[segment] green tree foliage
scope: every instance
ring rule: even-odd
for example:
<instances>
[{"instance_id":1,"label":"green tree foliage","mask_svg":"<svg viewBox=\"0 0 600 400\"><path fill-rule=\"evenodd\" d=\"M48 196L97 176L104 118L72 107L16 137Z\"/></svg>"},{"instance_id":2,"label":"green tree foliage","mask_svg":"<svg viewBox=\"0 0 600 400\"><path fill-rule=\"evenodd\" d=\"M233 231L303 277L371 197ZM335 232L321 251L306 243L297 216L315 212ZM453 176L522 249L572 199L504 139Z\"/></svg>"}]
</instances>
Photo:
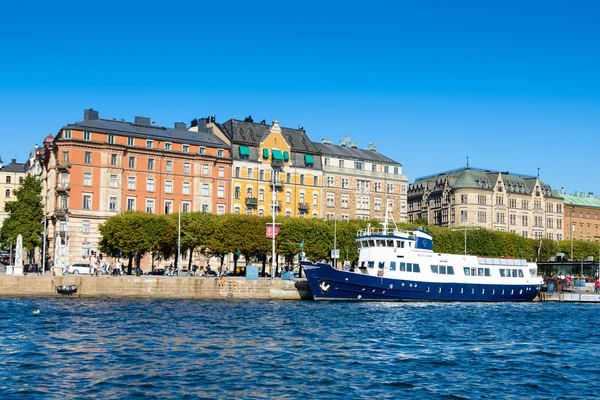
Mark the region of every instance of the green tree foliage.
<instances>
[{"instance_id":1,"label":"green tree foliage","mask_svg":"<svg viewBox=\"0 0 600 400\"><path fill-rule=\"evenodd\" d=\"M0 231L0 235L2 240L2 247L7 248L12 241L13 246L15 245L17 236L21 233L23 240L23 247L31 253L37 247L41 246L42 242L43 228L43 211L41 191L42 187L40 180L30 175L27 175L20 186L13 192L17 200L5 203L5 212L9 213L8 217L4 222Z\"/></svg>"}]
</instances>

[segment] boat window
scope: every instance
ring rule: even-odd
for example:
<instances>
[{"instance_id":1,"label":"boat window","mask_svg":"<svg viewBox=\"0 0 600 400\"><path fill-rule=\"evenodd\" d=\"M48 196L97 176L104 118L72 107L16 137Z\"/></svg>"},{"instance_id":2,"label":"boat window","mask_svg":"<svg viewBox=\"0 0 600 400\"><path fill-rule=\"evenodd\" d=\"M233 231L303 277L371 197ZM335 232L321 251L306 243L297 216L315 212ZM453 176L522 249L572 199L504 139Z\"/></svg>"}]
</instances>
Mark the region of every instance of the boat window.
<instances>
[{"instance_id":1,"label":"boat window","mask_svg":"<svg viewBox=\"0 0 600 400\"><path fill-rule=\"evenodd\" d=\"M375 247L375 243L374 240L368 240L369 247Z\"/></svg>"},{"instance_id":2,"label":"boat window","mask_svg":"<svg viewBox=\"0 0 600 400\"><path fill-rule=\"evenodd\" d=\"M392 247L393 249L394 245L394 240L387 240L387 247Z\"/></svg>"},{"instance_id":3,"label":"boat window","mask_svg":"<svg viewBox=\"0 0 600 400\"><path fill-rule=\"evenodd\" d=\"M518 270L519 274L519 277L524 277L523 271L522 270Z\"/></svg>"},{"instance_id":4,"label":"boat window","mask_svg":"<svg viewBox=\"0 0 600 400\"><path fill-rule=\"evenodd\" d=\"M397 262L393 261L391 262L390 263L390 270L395 271L396 269L396 263Z\"/></svg>"},{"instance_id":5,"label":"boat window","mask_svg":"<svg viewBox=\"0 0 600 400\"><path fill-rule=\"evenodd\" d=\"M490 277L491 276L490 271L490 269L489 268L485 268L485 275L486 277Z\"/></svg>"},{"instance_id":6,"label":"boat window","mask_svg":"<svg viewBox=\"0 0 600 400\"><path fill-rule=\"evenodd\" d=\"M369 246L369 242L368 240L364 240L363 242L362 240L363 248L368 248Z\"/></svg>"},{"instance_id":7,"label":"boat window","mask_svg":"<svg viewBox=\"0 0 600 400\"><path fill-rule=\"evenodd\" d=\"M368 264L368 268L374 268L374 261L369 261Z\"/></svg>"},{"instance_id":8,"label":"boat window","mask_svg":"<svg viewBox=\"0 0 600 400\"><path fill-rule=\"evenodd\" d=\"M447 274L454 275L454 273L453 266L447 266Z\"/></svg>"},{"instance_id":9,"label":"boat window","mask_svg":"<svg viewBox=\"0 0 600 400\"><path fill-rule=\"evenodd\" d=\"M377 247L385 247L385 240L376 240Z\"/></svg>"},{"instance_id":10,"label":"boat window","mask_svg":"<svg viewBox=\"0 0 600 400\"><path fill-rule=\"evenodd\" d=\"M439 273L442 274L446 274L446 266L442 265L440 265L439 268Z\"/></svg>"},{"instance_id":11,"label":"boat window","mask_svg":"<svg viewBox=\"0 0 600 400\"><path fill-rule=\"evenodd\" d=\"M464 267L464 272L465 276L469 276L470 274L470 269L468 267Z\"/></svg>"},{"instance_id":12,"label":"boat window","mask_svg":"<svg viewBox=\"0 0 600 400\"><path fill-rule=\"evenodd\" d=\"M400 265L399 270L402 271L406 271L406 264L404 262L400 262Z\"/></svg>"},{"instance_id":13,"label":"boat window","mask_svg":"<svg viewBox=\"0 0 600 400\"><path fill-rule=\"evenodd\" d=\"M431 272L435 274L439 273L438 272L438 266L436 265L431 265Z\"/></svg>"},{"instance_id":14,"label":"boat window","mask_svg":"<svg viewBox=\"0 0 600 400\"><path fill-rule=\"evenodd\" d=\"M471 276L477 276L477 268L471 268Z\"/></svg>"},{"instance_id":15,"label":"boat window","mask_svg":"<svg viewBox=\"0 0 600 400\"><path fill-rule=\"evenodd\" d=\"M412 263L407 263L407 269L406 267L407 272L412 272Z\"/></svg>"},{"instance_id":16,"label":"boat window","mask_svg":"<svg viewBox=\"0 0 600 400\"><path fill-rule=\"evenodd\" d=\"M357 241L356 244L358 249L362 248L362 243L361 241Z\"/></svg>"},{"instance_id":17,"label":"boat window","mask_svg":"<svg viewBox=\"0 0 600 400\"><path fill-rule=\"evenodd\" d=\"M419 264L413 264L413 272L418 272L416 273L420 272L420 268Z\"/></svg>"},{"instance_id":18,"label":"boat window","mask_svg":"<svg viewBox=\"0 0 600 400\"><path fill-rule=\"evenodd\" d=\"M409 247L412 247L412 242L407 243L409 244Z\"/></svg>"},{"instance_id":19,"label":"boat window","mask_svg":"<svg viewBox=\"0 0 600 400\"><path fill-rule=\"evenodd\" d=\"M404 246L404 242L399 240L396 241L396 246L399 248L403 248Z\"/></svg>"},{"instance_id":20,"label":"boat window","mask_svg":"<svg viewBox=\"0 0 600 400\"><path fill-rule=\"evenodd\" d=\"M379 262L379 266L378 264L379 269L384 269L385 262Z\"/></svg>"},{"instance_id":21,"label":"boat window","mask_svg":"<svg viewBox=\"0 0 600 400\"><path fill-rule=\"evenodd\" d=\"M512 271L512 277L516 278L518 275L518 270L514 269Z\"/></svg>"},{"instance_id":22,"label":"boat window","mask_svg":"<svg viewBox=\"0 0 600 400\"><path fill-rule=\"evenodd\" d=\"M366 268L366 263L367 262L363 261L361 263L361 268Z\"/></svg>"},{"instance_id":23,"label":"boat window","mask_svg":"<svg viewBox=\"0 0 600 400\"><path fill-rule=\"evenodd\" d=\"M499 269L500 275L501 277L505 277L505 269Z\"/></svg>"}]
</instances>

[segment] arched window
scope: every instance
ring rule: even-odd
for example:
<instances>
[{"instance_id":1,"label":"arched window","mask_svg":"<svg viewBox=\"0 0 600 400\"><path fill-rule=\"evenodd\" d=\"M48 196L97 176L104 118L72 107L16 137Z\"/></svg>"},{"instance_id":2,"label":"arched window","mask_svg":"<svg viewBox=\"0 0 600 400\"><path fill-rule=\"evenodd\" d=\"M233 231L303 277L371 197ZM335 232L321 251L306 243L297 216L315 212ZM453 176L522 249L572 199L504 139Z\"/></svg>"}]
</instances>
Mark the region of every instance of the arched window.
<instances>
[{"instance_id":1,"label":"arched window","mask_svg":"<svg viewBox=\"0 0 600 400\"><path fill-rule=\"evenodd\" d=\"M259 196L258 201L264 201L264 189L262 188L260 189L259 190Z\"/></svg>"},{"instance_id":2,"label":"arched window","mask_svg":"<svg viewBox=\"0 0 600 400\"><path fill-rule=\"evenodd\" d=\"M316 194L313 194L313 205L316 206L318 205L318 194L314 193Z\"/></svg>"},{"instance_id":3,"label":"arched window","mask_svg":"<svg viewBox=\"0 0 600 400\"><path fill-rule=\"evenodd\" d=\"M291 202L291 191L287 191L286 194L286 203L290 204Z\"/></svg>"},{"instance_id":4,"label":"arched window","mask_svg":"<svg viewBox=\"0 0 600 400\"><path fill-rule=\"evenodd\" d=\"M6 189L5 193L5 197L8 198L12 197L11 196L11 191L10 189Z\"/></svg>"},{"instance_id":5,"label":"arched window","mask_svg":"<svg viewBox=\"0 0 600 400\"><path fill-rule=\"evenodd\" d=\"M300 193L299 198L300 203L304 203L305 199L305 197L304 193Z\"/></svg>"},{"instance_id":6,"label":"arched window","mask_svg":"<svg viewBox=\"0 0 600 400\"><path fill-rule=\"evenodd\" d=\"M237 204L234 208L234 214L239 215L240 213L240 208Z\"/></svg>"},{"instance_id":7,"label":"arched window","mask_svg":"<svg viewBox=\"0 0 600 400\"><path fill-rule=\"evenodd\" d=\"M235 199L240 199L240 195L241 189L238 185L236 188L235 186Z\"/></svg>"},{"instance_id":8,"label":"arched window","mask_svg":"<svg viewBox=\"0 0 600 400\"><path fill-rule=\"evenodd\" d=\"M248 198L252 198L253 191L252 187L248 187L247 190L247 196Z\"/></svg>"}]
</instances>

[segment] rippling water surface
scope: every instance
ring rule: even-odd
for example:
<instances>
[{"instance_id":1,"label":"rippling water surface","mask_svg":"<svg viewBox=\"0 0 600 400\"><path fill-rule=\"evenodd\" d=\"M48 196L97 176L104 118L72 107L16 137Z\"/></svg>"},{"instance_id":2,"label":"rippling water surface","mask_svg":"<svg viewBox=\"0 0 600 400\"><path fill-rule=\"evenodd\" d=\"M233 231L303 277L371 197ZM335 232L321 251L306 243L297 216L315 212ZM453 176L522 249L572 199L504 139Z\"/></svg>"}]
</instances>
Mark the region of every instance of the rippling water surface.
<instances>
[{"instance_id":1,"label":"rippling water surface","mask_svg":"<svg viewBox=\"0 0 600 400\"><path fill-rule=\"evenodd\" d=\"M527 304L389 303L324 303L314 302L131 300L86 300L69 299L0 299L0 398L366 398L598 398L600 391L594 386L600 375L600 304L535 303Z\"/></svg>"}]
</instances>

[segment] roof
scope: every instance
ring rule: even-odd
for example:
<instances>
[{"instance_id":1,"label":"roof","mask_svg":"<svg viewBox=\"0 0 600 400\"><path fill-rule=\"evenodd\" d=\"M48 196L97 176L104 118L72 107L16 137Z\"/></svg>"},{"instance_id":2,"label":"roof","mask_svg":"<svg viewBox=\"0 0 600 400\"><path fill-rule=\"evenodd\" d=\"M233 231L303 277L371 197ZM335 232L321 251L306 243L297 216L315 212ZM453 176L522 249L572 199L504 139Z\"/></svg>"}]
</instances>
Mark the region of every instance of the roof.
<instances>
[{"instance_id":1,"label":"roof","mask_svg":"<svg viewBox=\"0 0 600 400\"><path fill-rule=\"evenodd\" d=\"M534 191L538 178L526 175L518 174L512 174L507 171L502 172L475 168L462 168L434 175L418 178L410 185L409 190L421 187L426 187L430 190L437 186L441 188L443 182L447 179L449 187L456 189L462 189L467 188L492 190L497 184L498 177L500 174L504 188L507 193L515 193L530 194ZM540 188L545 197L559 197L556 192L552 190L550 186L539 180Z\"/></svg>"},{"instance_id":2,"label":"roof","mask_svg":"<svg viewBox=\"0 0 600 400\"><path fill-rule=\"evenodd\" d=\"M13 159L11 163L6 165L3 165L1 169L0 167L0 172L21 173L25 173L27 170L27 164L25 163L18 163Z\"/></svg>"},{"instance_id":3,"label":"roof","mask_svg":"<svg viewBox=\"0 0 600 400\"><path fill-rule=\"evenodd\" d=\"M243 145L254 146L259 146L266 136L271 126L264 123L256 123L249 121L241 121L231 119L222 124L216 124L221 131L231 139L234 143ZM287 143L290 145L292 152L318 154L318 150L310 140L303 129L296 129L281 127L281 132Z\"/></svg>"},{"instance_id":4,"label":"roof","mask_svg":"<svg viewBox=\"0 0 600 400\"><path fill-rule=\"evenodd\" d=\"M595 207L600 208L600 199L596 197L591 193L577 192L574 194L567 194L557 191L557 195L563 198L565 205L579 206L588 207Z\"/></svg>"},{"instance_id":5,"label":"roof","mask_svg":"<svg viewBox=\"0 0 600 400\"><path fill-rule=\"evenodd\" d=\"M393 160L374 150L362 149L344 146L329 144L325 144L317 142L313 142L313 145L324 155L340 158L352 159L356 160L392 164L392 165L403 166L398 162Z\"/></svg>"},{"instance_id":6,"label":"roof","mask_svg":"<svg viewBox=\"0 0 600 400\"><path fill-rule=\"evenodd\" d=\"M139 125L131 122L101 119L89 119L65 126L61 129L68 129L87 130L95 132L128 136L132 137L182 143L193 145L201 145L219 148L229 148L229 146L216 136L208 131L204 132L202 131L198 132L152 125L152 126Z\"/></svg>"}]
</instances>

